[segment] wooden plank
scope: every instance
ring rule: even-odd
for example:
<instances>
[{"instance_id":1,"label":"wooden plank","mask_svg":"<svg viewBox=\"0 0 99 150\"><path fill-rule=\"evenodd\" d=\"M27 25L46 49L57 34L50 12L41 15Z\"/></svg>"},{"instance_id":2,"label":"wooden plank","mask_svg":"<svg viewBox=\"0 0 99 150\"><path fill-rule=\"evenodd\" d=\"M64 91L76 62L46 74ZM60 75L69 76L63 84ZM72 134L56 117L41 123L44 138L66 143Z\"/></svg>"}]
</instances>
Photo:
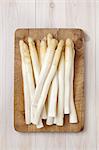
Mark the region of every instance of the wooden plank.
<instances>
[{"instance_id":1,"label":"wooden plank","mask_svg":"<svg viewBox=\"0 0 99 150\"><path fill-rule=\"evenodd\" d=\"M0 62L1 60L0 67L0 88L0 92L2 92L0 98L0 140L1 138L0 145L0 149L5 150L10 150L14 149L15 150L28 149L32 150L32 145L36 146L35 145L35 135L21 134L15 132L13 124L14 120L13 121L14 111L14 85L13 87L14 79L14 33L16 29L16 28L23 27L35 27L35 3L28 3L28 0L27 1L25 0L25 3L21 1L22 2L17 2L14 0L11 2L10 2L3 4L0 3L0 32L2 39L1 37L0 44ZM29 12L28 10L29 8ZM2 60L1 58L2 56ZM2 87L2 91L1 89Z\"/></svg>"},{"instance_id":2,"label":"wooden plank","mask_svg":"<svg viewBox=\"0 0 99 150\"><path fill-rule=\"evenodd\" d=\"M96 39L95 37L96 43L96 120L97 132L95 133L97 133L96 137L97 136L96 138L97 142L96 140L97 144L97 150L99 149L99 141L98 143L99 135L99 106L98 108L99 104L99 27L98 29L99 25L99 1L96 1L96 22L95 20L96 26Z\"/></svg>"},{"instance_id":3,"label":"wooden plank","mask_svg":"<svg viewBox=\"0 0 99 150\"><path fill-rule=\"evenodd\" d=\"M66 145L67 149L72 150L80 149L83 150L96 150L96 123L95 98L95 1L93 0L94 1L85 0L83 1L73 0L68 1L70 2L66 1L66 27L79 27L83 29L85 31L86 35L86 46L84 55L85 57L85 129L82 133L76 134L67 134L67 140ZM89 143L91 144L88 144Z\"/></svg>"},{"instance_id":4,"label":"wooden plank","mask_svg":"<svg viewBox=\"0 0 99 150\"><path fill-rule=\"evenodd\" d=\"M2 65L4 61L3 58L3 51L1 49L3 45L1 39L0 41L0 66L1 70L0 77L0 87L1 85L0 92L0 133L1 131L0 138L0 143L2 142L3 133L2 128L2 124L1 123L3 119L2 114L1 116L2 112L3 108L2 109L3 104L3 100L2 102L3 96L3 87L2 89L3 85L3 81L2 78L3 74L3 70ZM1 4L0 7L0 32L2 36L2 23L1 25L2 19L1 8ZM2 145L0 144L0 150L2 147Z\"/></svg>"},{"instance_id":5,"label":"wooden plank","mask_svg":"<svg viewBox=\"0 0 99 150\"><path fill-rule=\"evenodd\" d=\"M49 1L48 0L44 1L46 0L36 0L36 6L35 4L36 8L36 12L35 10L36 14L36 28L46 28L50 27L49 14Z\"/></svg>"},{"instance_id":6,"label":"wooden plank","mask_svg":"<svg viewBox=\"0 0 99 150\"><path fill-rule=\"evenodd\" d=\"M49 0L49 15L50 27L55 28L66 28L66 13L65 15L66 11L65 8L66 10L66 1L64 0L59 1L61 0L56 0L52 1L54 0Z\"/></svg>"},{"instance_id":7,"label":"wooden plank","mask_svg":"<svg viewBox=\"0 0 99 150\"><path fill-rule=\"evenodd\" d=\"M20 29L16 31L15 36L15 63L14 82L14 113L15 117L14 120L14 124L15 130L23 132L66 132L66 131L71 132L77 132L82 130L84 126L84 44L84 35L81 29L76 29L34 29ZM45 127L41 129L37 129L34 125L26 125L25 123L24 104L23 82L22 75L21 61L19 49L19 41L20 39L24 39L26 41L28 36L30 36L35 39L40 39L49 33L53 33L54 36L60 40L61 39L67 40L65 39L70 38L74 41L75 45L76 54L75 59L75 68L74 87L75 102L78 118L79 122L76 124L70 124L68 121L68 116L65 116L65 123L63 127L59 127L54 125L53 126L49 126L45 125Z\"/></svg>"}]
</instances>

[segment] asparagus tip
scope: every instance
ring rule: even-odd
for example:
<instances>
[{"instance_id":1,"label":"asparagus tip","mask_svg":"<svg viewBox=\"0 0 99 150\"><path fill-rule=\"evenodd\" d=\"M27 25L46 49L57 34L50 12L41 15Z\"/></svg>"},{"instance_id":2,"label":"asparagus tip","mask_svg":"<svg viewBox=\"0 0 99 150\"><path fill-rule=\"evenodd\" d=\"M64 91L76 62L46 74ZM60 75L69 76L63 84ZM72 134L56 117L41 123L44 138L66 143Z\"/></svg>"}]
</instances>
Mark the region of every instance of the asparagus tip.
<instances>
[{"instance_id":1,"label":"asparagus tip","mask_svg":"<svg viewBox=\"0 0 99 150\"><path fill-rule=\"evenodd\" d=\"M41 40L46 41L47 40L46 36Z\"/></svg>"},{"instance_id":2,"label":"asparagus tip","mask_svg":"<svg viewBox=\"0 0 99 150\"><path fill-rule=\"evenodd\" d=\"M24 42L23 40L20 40L19 43L20 47Z\"/></svg>"},{"instance_id":3,"label":"asparagus tip","mask_svg":"<svg viewBox=\"0 0 99 150\"><path fill-rule=\"evenodd\" d=\"M30 37L28 37L28 42L30 42L28 43L33 42L32 38Z\"/></svg>"},{"instance_id":4,"label":"asparagus tip","mask_svg":"<svg viewBox=\"0 0 99 150\"><path fill-rule=\"evenodd\" d=\"M55 49L58 43L59 42L55 39L52 39L49 46L50 48L54 48Z\"/></svg>"},{"instance_id":5,"label":"asparagus tip","mask_svg":"<svg viewBox=\"0 0 99 150\"><path fill-rule=\"evenodd\" d=\"M59 48L64 46L64 41L62 40L60 40L58 45L58 49Z\"/></svg>"},{"instance_id":6,"label":"asparagus tip","mask_svg":"<svg viewBox=\"0 0 99 150\"><path fill-rule=\"evenodd\" d=\"M52 36L53 37L51 33L48 33L47 38L51 38L52 40Z\"/></svg>"},{"instance_id":7,"label":"asparagus tip","mask_svg":"<svg viewBox=\"0 0 99 150\"><path fill-rule=\"evenodd\" d=\"M74 47L74 45L72 40L68 38L66 41L66 46L70 46Z\"/></svg>"},{"instance_id":8,"label":"asparagus tip","mask_svg":"<svg viewBox=\"0 0 99 150\"><path fill-rule=\"evenodd\" d=\"M23 49L28 48L27 44L22 40L20 40L19 42L19 46L25 48Z\"/></svg>"}]
</instances>

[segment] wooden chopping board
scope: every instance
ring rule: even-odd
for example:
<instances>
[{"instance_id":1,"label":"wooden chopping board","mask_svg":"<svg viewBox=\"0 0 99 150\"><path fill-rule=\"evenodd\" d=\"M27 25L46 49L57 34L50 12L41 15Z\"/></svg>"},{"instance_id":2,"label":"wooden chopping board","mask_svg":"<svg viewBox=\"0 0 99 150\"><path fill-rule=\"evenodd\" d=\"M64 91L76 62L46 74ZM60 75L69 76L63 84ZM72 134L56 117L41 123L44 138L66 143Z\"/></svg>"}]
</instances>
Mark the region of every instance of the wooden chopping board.
<instances>
[{"instance_id":1,"label":"wooden chopping board","mask_svg":"<svg viewBox=\"0 0 99 150\"><path fill-rule=\"evenodd\" d=\"M16 131L25 132L78 132L82 130L83 130L84 126L84 32L80 29L17 29L15 32L15 50L14 69L14 127ZM24 39L27 43L27 37L29 36L33 38L33 40L42 39L48 33L52 33L54 37L55 37L59 40L62 39L66 40L66 38L70 38L74 41L75 47L75 63L74 82L74 98L77 112L78 120L79 122L76 124L70 124L68 120L68 115L65 115L64 122L65 122L63 127L59 127L55 125L49 126L45 125L45 121L44 123L45 127L40 129L37 129L33 124L29 125L26 125L25 122L24 100L23 82L22 73L21 62L21 58L19 48L19 40Z\"/></svg>"}]
</instances>

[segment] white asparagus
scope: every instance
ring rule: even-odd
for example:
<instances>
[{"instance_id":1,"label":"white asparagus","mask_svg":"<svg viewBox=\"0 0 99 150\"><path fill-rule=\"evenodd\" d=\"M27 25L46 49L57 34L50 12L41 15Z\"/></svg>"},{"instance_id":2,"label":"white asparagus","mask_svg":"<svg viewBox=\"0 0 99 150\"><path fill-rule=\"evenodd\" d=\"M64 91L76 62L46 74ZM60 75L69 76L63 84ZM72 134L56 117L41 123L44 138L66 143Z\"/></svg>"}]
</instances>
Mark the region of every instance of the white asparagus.
<instances>
[{"instance_id":1,"label":"white asparagus","mask_svg":"<svg viewBox=\"0 0 99 150\"><path fill-rule=\"evenodd\" d=\"M54 117L54 121L53 124L57 125L56 124L56 117Z\"/></svg>"},{"instance_id":2,"label":"white asparagus","mask_svg":"<svg viewBox=\"0 0 99 150\"><path fill-rule=\"evenodd\" d=\"M45 81L51 66L53 58L55 52L55 48L56 48L58 42L56 41L58 40L52 39L50 45L48 47L45 57L43 66L42 66L39 78L38 84L37 84L34 96L34 102L32 104L33 109L36 110L36 109L39 99L40 98L43 87L43 85Z\"/></svg>"},{"instance_id":3,"label":"white asparagus","mask_svg":"<svg viewBox=\"0 0 99 150\"><path fill-rule=\"evenodd\" d=\"M41 40L41 43L40 40L36 40L36 48L37 48L37 52L38 52L39 63L40 62L40 69L42 67L42 63L43 63L43 57L46 51L44 49L45 48L47 49L47 45L45 44L46 43L46 37L43 38L43 40ZM46 109L44 105L44 109L42 113L42 119L46 119L47 118L47 115L46 115ZM42 58L42 61L41 61L41 58ZM42 44L44 44L43 46ZM44 41L42 42L42 41ZM43 48L43 49L42 48ZM43 53L43 54L42 54ZM42 56L41 56L42 55ZM41 62L42 62L42 63Z\"/></svg>"},{"instance_id":4,"label":"white asparagus","mask_svg":"<svg viewBox=\"0 0 99 150\"><path fill-rule=\"evenodd\" d=\"M51 89L50 91L51 85L48 92L47 103L47 115L46 124L49 125L53 125L54 121L54 117L49 117L48 115L48 111L49 101L51 94L50 96L51 92Z\"/></svg>"},{"instance_id":5,"label":"white asparagus","mask_svg":"<svg viewBox=\"0 0 99 150\"><path fill-rule=\"evenodd\" d=\"M57 103L58 91L58 79L57 70L56 73L54 77L51 85L49 91L50 94L48 94L48 117L55 117L56 115L56 107Z\"/></svg>"},{"instance_id":6,"label":"white asparagus","mask_svg":"<svg viewBox=\"0 0 99 150\"><path fill-rule=\"evenodd\" d=\"M33 38L28 37L28 41L30 53L32 61L33 68L34 72L35 82L36 80L36 86L38 83L38 81L40 73L40 64L37 52L35 45L35 44L32 39ZM32 104L31 107L31 121L33 124L34 120L34 116L35 112L33 108L32 109ZM42 128L43 126L42 120L41 119L37 125L37 128Z\"/></svg>"},{"instance_id":7,"label":"white asparagus","mask_svg":"<svg viewBox=\"0 0 99 150\"><path fill-rule=\"evenodd\" d=\"M35 117L35 124L39 124L37 123L39 122L43 107L45 103L47 95L50 85L57 70L57 68L61 54L64 44L64 42L65 41L61 40L58 45L57 49L56 49L53 61L48 75L45 81L41 95L39 100L38 103L36 110Z\"/></svg>"},{"instance_id":8,"label":"white asparagus","mask_svg":"<svg viewBox=\"0 0 99 150\"><path fill-rule=\"evenodd\" d=\"M72 123L77 123L78 122L76 110L74 102L73 90L73 86L74 72L74 60L75 54L75 50L73 50L73 60L72 71L71 84L71 92L70 105L70 109L69 122Z\"/></svg>"},{"instance_id":9,"label":"white asparagus","mask_svg":"<svg viewBox=\"0 0 99 150\"><path fill-rule=\"evenodd\" d=\"M54 123L54 117L47 117L46 124L49 125L53 125Z\"/></svg>"},{"instance_id":10,"label":"white asparagus","mask_svg":"<svg viewBox=\"0 0 99 150\"><path fill-rule=\"evenodd\" d=\"M46 124L49 125L53 125L54 123L54 118L52 117L48 117L48 106L49 104L48 103L49 99L48 101L49 93L51 92L48 91L47 104L46 103L47 109L47 115Z\"/></svg>"},{"instance_id":11,"label":"white asparagus","mask_svg":"<svg viewBox=\"0 0 99 150\"><path fill-rule=\"evenodd\" d=\"M54 120L54 118L52 117L47 116L46 124L48 125L52 125ZM49 33L47 36L47 43L49 46L52 38L52 34ZM48 104L47 108L49 105L49 100L51 96L51 90L50 90L52 87L51 85L50 88L48 94Z\"/></svg>"},{"instance_id":12,"label":"white asparagus","mask_svg":"<svg viewBox=\"0 0 99 150\"><path fill-rule=\"evenodd\" d=\"M54 117L51 117L47 116L46 124L49 125L53 125L54 121ZM48 112L49 100L51 96L51 90L50 90L52 86L51 85L48 92L47 103L47 114L48 116Z\"/></svg>"},{"instance_id":13,"label":"white asparagus","mask_svg":"<svg viewBox=\"0 0 99 150\"><path fill-rule=\"evenodd\" d=\"M64 110L64 114L69 114L70 112L70 101L71 87L71 82L72 68L72 64L73 56L72 58L73 54L73 43L71 39L67 39L66 41L65 54L65 97Z\"/></svg>"},{"instance_id":14,"label":"white asparagus","mask_svg":"<svg viewBox=\"0 0 99 150\"><path fill-rule=\"evenodd\" d=\"M50 45L50 43L53 37L51 33L50 32L47 36L47 42L48 48Z\"/></svg>"},{"instance_id":15,"label":"white asparagus","mask_svg":"<svg viewBox=\"0 0 99 150\"><path fill-rule=\"evenodd\" d=\"M40 60L40 64L41 68L42 68L44 61L47 48L46 39L46 37L45 37L41 40L39 54ZM42 114L42 119L47 119L47 117L45 105L44 106Z\"/></svg>"},{"instance_id":16,"label":"white asparagus","mask_svg":"<svg viewBox=\"0 0 99 150\"><path fill-rule=\"evenodd\" d=\"M33 114L35 114L35 110L33 108L31 104L31 123L35 124L34 123L34 119L35 115ZM36 126L38 128L43 128L44 126L41 118Z\"/></svg>"},{"instance_id":17,"label":"white asparagus","mask_svg":"<svg viewBox=\"0 0 99 150\"><path fill-rule=\"evenodd\" d=\"M39 60L40 63L40 40L36 40L35 42L36 44L36 48ZM40 67L41 67L41 66L40 65Z\"/></svg>"},{"instance_id":18,"label":"white asparagus","mask_svg":"<svg viewBox=\"0 0 99 150\"><path fill-rule=\"evenodd\" d=\"M36 111L32 108L32 104L31 107L31 123L35 124L34 123L34 119L35 115L34 116L35 112ZM41 117L37 125L35 126L38 128L43 128L44 127Z\"/></svg>"},{"instance_id":19,"label":"white asparagus","mask_svg":"<svg viewBox=\"0 0 99 150\"><path fill-rule=\"evenodd\" d=\"M53 123L53 119L54 118L50 117L47 116L46 124L48 125L52 125ZM47 44L50 45L50 42L52 38L52 34L49 33L47 36ZM48 93L47 106L47 114L48 112L48 104L49 106L48 102L49 104L49 99L50 95L49 97L50 93L50 89ZM50 85L50 87L51 87L51 86Z\"/></svg>"},{"instance_id":20,"label":"white asparagus","mask_svg":"<svg viewBox=\"0 0 99 150\"><path fill-rule=\"evenodd\" d=\"M46 41L46 37L45 37L41 40L40 47L40 55L39 53L40 57L40 62L42 68L44 61L46 53L47 47Z\"/></svg>"},{"instance_id":21,"label":"white asparagus","mask_svg":"<svg viewBox=\"0 0 99 150\"><path fill-rule=\"evenodd\" d=\"M44 125L41 119L40 119L39 123L35 126L38 128L43 128L44 126Z\"/></svg>"},{"instance_id":22,"label":"white asparagus","mask_svg":"<svg viewBox=\"0 0 99 150\"><path fill-rule=\"evenodd\" d=\"M34 75L36 83L37 86L38 82L38 81L40 73L40 65L38 56L37 52L34 41L33 41L31 37L28 37L28 41L30 53L32 61L32 63L34 71Z\"/></svg>"},{"instance_id":23,"label":"white asparagus","mask_svg":"<svg viewBox=\"0 0 99 150\"><path fill-rule=\"evenodd\" d=\"M64 110L64 106L65 94L65 55L63 50L59 64L58 71L58 79L59 85L58 100L58 107L56 119L56 125L61 126L63 126Z\"/></svg>"},{"instance_id":24,"label":"white asparagus","mask_svg":"<svg viewBox=\"0 0 99 150\"><path fill-rule=\"evenodd\" d=\"M22 62L22 68L23 80L24 94L24 99L25 113L25 120L26 124L30 124L31 122L31 102L29 89L27 77L26 73L27 75L26 70L25 64L26 63Z\"/></svg>"},{"instance_id":25,"label":"white asparagus","mask_svg":"<svg viewBox=\"0 0 99 150\"><path fill-rule=\"evenodd\" d=\"M24 92L25 108L25 116L26 124L30 124L31 122L31 105L34 94L35 87L33 75L32 66L30 56L28 46L24 43L23 39L22 41L21 39L19 43L21 56L22 62L22 70L23 78L24 88Z\"/></svg>"}]
</instances>

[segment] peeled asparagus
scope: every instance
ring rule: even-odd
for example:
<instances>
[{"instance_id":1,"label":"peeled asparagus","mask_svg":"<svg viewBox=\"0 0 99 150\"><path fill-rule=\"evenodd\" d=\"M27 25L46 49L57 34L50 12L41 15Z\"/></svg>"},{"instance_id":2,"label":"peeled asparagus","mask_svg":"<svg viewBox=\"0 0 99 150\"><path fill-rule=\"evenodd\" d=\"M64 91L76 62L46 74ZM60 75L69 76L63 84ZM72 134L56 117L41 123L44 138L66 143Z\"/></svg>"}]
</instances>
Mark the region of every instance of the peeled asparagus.
<instances>
[{"instance_id":1,"label":"peeled asparagus","mask_svg":"<svg viewBox=\"0 0 99 150\"><path fill-rule=\"evenodd\" d=\"M56 107L57 103L58 89L58 78L57 71L54 77L51 85L49 90L48 99L48 117L55 117L56 115Z\"/></svg>"},{"instance_id":2,"label":"peeled asparagus","mask_svg":"<svg viewBox=\"0 0 99 150\"><path fill-rule=\"evenodd\" d=\"M61 57L58 69L58 79L59 85L58 100L58 107L56 119L56 125L61 126L63 126L63 122L64 112L64 107L65 93L65 55L63 50Z\"/></svg>"},{"instance_id":3,"label":"peeled asparagus","mask_svg":"<svg viewBox=\"0 0 99 150\"><path fill-rule=\"evenodd\" d=\"M28 46L22 41L24 40L20 40L19 44L20 48L21 57L22 61L22 71L23 77L24 89L24 93L25 109L25 118L26 124L30 124L31 122L31 105L34 94L35 87L34 80L33 76L32 67L30 56Z\"/></svg>"},{"instance_id":4,"label":"peeled asparagus","mask_svg":"<svg viewBox=\"0 0 99 150\"><path fill-rule=\"evenodd\" d=\"M54 121L53 124L57 125L56 124L56 117L54 117Z\"/></svg>"},{"instance_id":5,"label":"peeled asparagus","mask_svg":"<svg viewBox=\"0 0 99 150\"><path fill-rule=\"evenodd\" d=\"M47 117L46 124L49 125L53 125L54 123L54 117Z\"/></svg>"},{"instance_id":6,"label":"peeled asparagus","mask_svg":"<svg viewBox=\"0 0 99 150\"><path fill-rule=\"evenodd\" d=\"M38 57L37 52L35 45L35 44L32 39L32 38L29 37L28 40L30 52L31 57L32 61L32 63L34 71L34 75L36 83L37 86L38 82L38 81L40 73L40 65Z\"/></svg>"},{"instance_id":7,"label":"peeled asparagus","mask_svg":"<svg viewBox=\"0 0 99 150\"><path fill-rule=\"evenodd\" d=\"M39 100L38 103L36 110L35 117L35 124L39 124L38 123L40 119L41 114L46 100L47 95L51 82L52 81L55 74L57 70L58 63L61 55L62 49L64 45L64 41L62 40L61 40L58 45L57 49L56 49L53 61L48 75L45 81L41 95Z\"/></svg>"},{"instance_id":8,"label":"peeled asparagus","mask_svg":"<svg viewBox=\"0 0 99 150\"><path fill-rule=\"evenodd\" d=\"M46 78L51 66L55 50L55 49L57 45L57 40L53 39L52 38L50 45L48 47L45 57L43 66L42 66L39 78L38 84L37 84L34 96L34 103L33 101L32 106L35 112L39 99L40 98L43 87L44 81L45 83Z\"/></svg>"},{"instance_id":9,"label":"peeled asparagus","mask_svg":"<svg viewBox=\"0 0 99 150\"><path fill-rule=\"evenodd\" d=\"M46 124L48 125L52 125L54 120L53 117L51 117L47 116ZM52 34L49 33L47 36L47 43L49 47L52 37ZM51 90L49 90L48 95L48 99L47 108L48 110L49 103L49 99L51 92ZM50 87L51 89L51 86Z\"/></svg>"},{"instance_id":10,"label":"peeled asparagus","mask_svg":"<svg viewBox=\"0 0 99 150\"><path fill-rule=\"evenodd\" d=\"M41 68L43 65L46 53L47 48L46 41L46 37L45 37L41 40L40 47L40 60Z\"/></svg>"},{"instance_id":11,"label":"peeled asparagus","mask_svg":"<svg viewBox=\"0 0 99 150\"><path fill-rule=\"evenodd\" d=\"M71 84L71 91L70 104L70 109L69 122L72 123L77 123L78 122L76 110L74 102L73 91L73 86L74 72L74 60L75 54L75 50L73 50L73 60L72 71Z\"/></svg>"},{"instance_id":12,"label":"peeled asparagus","mask_svg":"<svg viewBox=\"0 0 99 150\"><path fill-rule=\"evenodd\" d=\"M35 115L33 114L35 114L35 110L33 108L31 104L31 123L35 124L34 123L34 119ZM44 127L41 117L37 125L35 126L38 128L43 128Z\"/></svg>"},{"instance_id":13,"label":"peeled asparagus","mask_svg":"<svg viewBox=\"0 0 99 150\"><path fill-rule=\"evenodd\" d=\"M36 80L36 86L38 83L38 81L40 73L40 63L38 57L37 50L36 49L35 44L32 39L32 38L29 37L28 40L30 53L32 61L33 68L34 72L35 82ZM35 112L32 107L31 105L31 121L33 124L34 120L34 116ZM42 120L41 119L37 125L37 128L42 128L43 126Z\"/></svg>"},{"instance_id":14,"label":"peeled asparagus","mask_svg":"<svg viewBox=\"0 0 99 150\"><path fill-rule=\"evenodd\" d=\"M53 35L49 33L47 36L47 40L48 48L50 45L50 43L53 37L51 36Z\"/></svg>"},{"instance_id":15,"label":"peeled asparagus","mask_svg":"<svg viewBox=\"0 0 99 150\"><path fill-rule=\"evenodd\" d=\"M40 61L41 68L42 68L44 61L47 47L46 42L46 37L45 37L41 40L39 53ZM44 106L42 114L42 119L46 119L47 117L45 105Z\"/></svg>"},{"instance_id":16,"label":"peeled asparagus","mask_svg":"<svg viewBox=\"0 0 99 150\"><path fill-rule=\"evenodd\" d=\"M38 54L40 64L40 68L41 68L43 63L46 51L47 47L46 42L46 37L44 37L42 41L41 39L41 43L40 40L36 40L36 46ZM45 106L44 105L44 109L42 113L42 119L46 119L47 118Z\"/></svg>"},{"instance_id":17,"label":"peeled asparagus","mask_svg":"<svg viewBox=\"0 0 99 150\"><path fill-rule=\"evenodd\" d=\"M56 115L56 107L57 103L56 105L57 101L58 89L58 80L57 71L53 79L53 80L49 89L48 96L48 116L46 122L47 125L52 125L54 122L54 118Z\"/></svg>"},{"instance_id":18,"label":"peeled asparagus","mask_svg":"<svg viewBox=\"0 0 99 150\"><path fill-rule=\"evenodd\" d=\"M36 48L39 60L40 63L40 40L36 40L35 42L36 44ZM41 66L40 65L40 67L41 67Z\"/></svg>"},{"instance_id":19,"label":"peeled asparagus","mask_svg":"<svg viewBox=\"0 0 99 150\"><path fill-rule=\"evenodd\" d=\"M46 122L47 125L52 125L54 120L54 118L53 117L49 117L48 115ZM51 91L52 87L52 86L51 84L48 94L48 110L49 108L49 104L51 95L53 95L51 93L52 89ZM49 46L52 38L52 34L49 33L47 36L47 43ZM56 80L55 79L55 81L56 81Z\"/></svg>"},{"instance_id":20,"label":"peeled asparagus","mask_svg":"<svg viewBox=\"0 0 99 150\"><path fill-rule=\"evenodd\" d=\"M25 120L26 124L30 124L31 122L31 102L29 89L28 84L27 76L26 73L27 75L25 68L26 68L24 62L22 64L22 68L23 80L24 94L24 99L25 113Z\"/></svg>"},{"instance_id":21,"label":"peeled asparagus","mask_svg":"<svg viewBox=\"0 0 99 150\"><path fill-rule=\"evenodd\" d=\"M71 39L67 39L66 41L65 54L65 97L64 110L64 114L69 114L70 112L70 102L71 88L71 81L72 71L72 67L73 63L72 65L73 59L73 43Z\"/></svg>"},{"instance_id":22,"label":"peeled asparagus","mask_svg":"<svg viewBox=\"0 0 99 150\"><path fill-rule=\"evenodd\" d=\"M47 104L48 104L47 108L48 106L48 112L49 114L49 111L50 99L52 96L51 92L52 90L52 83L51 85L48 92L48 100L47 98L48 102ZM50 117L48 114L47 118L46 123L48 125L52 125L54 122L54 117ZM56 94L55 93L55 95L56 95Z\"/></svg>"}]
</instances>

